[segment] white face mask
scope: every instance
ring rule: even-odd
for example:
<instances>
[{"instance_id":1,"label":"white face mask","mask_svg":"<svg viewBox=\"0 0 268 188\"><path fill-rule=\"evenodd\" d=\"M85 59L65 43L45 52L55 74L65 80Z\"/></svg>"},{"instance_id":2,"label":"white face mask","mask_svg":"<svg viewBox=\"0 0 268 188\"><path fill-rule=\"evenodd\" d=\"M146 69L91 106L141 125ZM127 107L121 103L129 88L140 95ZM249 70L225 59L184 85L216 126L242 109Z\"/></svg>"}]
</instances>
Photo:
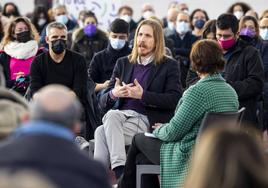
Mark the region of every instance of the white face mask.
<instances>
[{"instance_id":1,"label":"white face mask","mask_svg":"<svg viewBox=\"0 0 268 188\"><path fill-rule=\"evenodd\" d=\"M177 22L176 29L177 32L182 35L186 34L189 30L189 23L185 22Z\"/></svg>"},{"instance_id":2,"label":"white face mask","mask_svg":"<svg viewBox=\"0 0 268 188\"><path fill-rule=\"evenodd\" d=\"M168 28L173 31L174 29L175 31L175 26L174 22L168 22Z\"/></svg>"},{"instance_id":3,"label":"white face mask","mask_svg":"<svg viewBox=\"0 0 268 188\"><path fill-rule=\"evenodd\" d=\"M41 26L45 24L46 23L46 19L42 18L41 17L38 21L38 25Z\"/></svg>"},{"instance_id":4,"label":"white face mask","mask_svg":"<svg viewBox=\"0 0 268 188\"><path fill-rule=\"evenodd\" d=\"M266 28L264 29L260 29L260 35L263 40L268 40L268 29Z\"/></svg>"},{"instance_id":5,"label":"white face mask","mask_svg":"<svg viewBox=\"0 0 268 188\"><path fill-rule=\"evenodd\" d=\"M127 15L123 15L119 18L122 19L128 23L130 23L131 19L132 19L131 16Z\"/></svg>"},{"instance_id":6,"label":"white face mask","mask_svg":"<svg viewBox=\"0 0 268 188\"><path fill-rule=\"evenodd\" d=\"M112 38L110 38L110 43L113 49L118 50L122 49L125 45L126 41L127 40L122 39Z\"/></svg>"},{"instance_id":7,"label":"white face mask","mask_svg":"<svg viewBox=\"0 0 268 188\"><path fill-rule=\"evenodd\" d=\"M143 14L143 18L146 19L150 18L150 17L154 16L154 12L150 11L145 11Z\"/></svg>"},{"instance_id":8,"label":"white face mask","mask_svg":"<svg viewBox=\"0 0 268 188\"><path fill-rule=\"evenodd\" d=\"M68 20L68 19L67 15L58 15L60 16L56 16L55 19L56 21L62 23L63 24L67 24Z\"/></svg>"},{"instance_id":9,"label":"white face mask","mask_svg":"<svg viewBox=\"0 0 268 188\"><path fill-rule=\"evenodd\" d=\"M236 11L232 14L234 14L239 21L240 19L244 14L244 12L242 11Z\"/></svg>"}]
</instances>

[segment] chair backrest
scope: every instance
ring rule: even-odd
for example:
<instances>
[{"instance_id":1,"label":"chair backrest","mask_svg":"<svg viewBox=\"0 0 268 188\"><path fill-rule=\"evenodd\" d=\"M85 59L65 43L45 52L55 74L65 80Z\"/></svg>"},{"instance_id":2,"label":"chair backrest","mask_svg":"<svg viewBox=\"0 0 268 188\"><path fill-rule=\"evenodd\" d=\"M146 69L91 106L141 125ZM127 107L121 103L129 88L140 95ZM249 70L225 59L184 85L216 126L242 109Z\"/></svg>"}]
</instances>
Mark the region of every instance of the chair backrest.
<instances>
[{"instance_id":1,"label":"chair backrest","mask_svg":"<svg viewBox=\"0 0 268 188\"><path fill-rule=\"evenodd\" d=\"M201 123L200 129L199 130L198 137L207 129L213 126L213 127L217 126L221 126L223 123L227 125L225 126L234 126L239 127L241 123L245 109L245 107L242 107L239 111L235 112L207 112L204 117Z\"/></svg>"}]
</instances>

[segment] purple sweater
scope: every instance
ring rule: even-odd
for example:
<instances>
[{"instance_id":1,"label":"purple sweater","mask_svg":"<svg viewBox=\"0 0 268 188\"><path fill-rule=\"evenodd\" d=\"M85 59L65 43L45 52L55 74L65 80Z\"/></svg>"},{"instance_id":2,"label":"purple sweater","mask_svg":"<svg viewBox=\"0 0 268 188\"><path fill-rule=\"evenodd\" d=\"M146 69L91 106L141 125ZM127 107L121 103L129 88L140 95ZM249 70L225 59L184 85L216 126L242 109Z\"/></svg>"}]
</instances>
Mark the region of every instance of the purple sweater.
<instances>
[{"instance_id":1,"label":"purple sweater","mask_svg":"<svg viewBox=\"0 0 268 188\"><path fill-rule=\"evenodd\" d=\"M140 64L135 64L133 72L130 83L134 83L134 79L136 78L142 87L142 88L146 88L145 87L150 70L153 65L154 64L150 63L145 66ZM121 110L133 110L139 113L144 114L145 114L145 108L143 105L142 100L136 99L127 98L124 102L121 108Z\"/></svg>"}]
</instances>

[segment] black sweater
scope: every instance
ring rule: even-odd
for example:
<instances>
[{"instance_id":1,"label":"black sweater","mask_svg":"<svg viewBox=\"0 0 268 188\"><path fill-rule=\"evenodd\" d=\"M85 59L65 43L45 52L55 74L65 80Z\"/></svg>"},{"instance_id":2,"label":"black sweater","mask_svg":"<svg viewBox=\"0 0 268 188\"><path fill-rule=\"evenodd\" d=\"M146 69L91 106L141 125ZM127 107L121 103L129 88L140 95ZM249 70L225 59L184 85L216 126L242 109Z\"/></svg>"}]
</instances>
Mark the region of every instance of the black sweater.
<instances>
[{"instance_id":1,"label":"black sweater","mask_svg":"<svg viewBox=\"0 0 268 188\"><path fill-rule=\"evenodd\" d=\"M83 104L85 103L86 93L86 85L87 79L86 68L86 64L85 60L82 56L75 52L66 49L66 53L64 59L59 63L54 62L50 56L48 52L42 54L36 57L33 62L31 66L30 75L30 84L32 95L36 92L42 87L49 84L60 84L68 87L75 92L78 97Z\"/></svg>"},{"instance_id":2,"label":"black sweater","mask_svg":"<svg viewBox=\"0 0 268 188\"><path fill-rule=\"evenodd\" d=\"M121 57L128 56L126 55L130 54L131 50L128 46L128 44L127 42L123 49L119 50L114 50L109 43L108 47L104 50L95 54L90 64L88 71L89 75L95 83L102 83L106 81L106 80L110 80L113 70L117 60Z\"/></svg>"}]
</instances>

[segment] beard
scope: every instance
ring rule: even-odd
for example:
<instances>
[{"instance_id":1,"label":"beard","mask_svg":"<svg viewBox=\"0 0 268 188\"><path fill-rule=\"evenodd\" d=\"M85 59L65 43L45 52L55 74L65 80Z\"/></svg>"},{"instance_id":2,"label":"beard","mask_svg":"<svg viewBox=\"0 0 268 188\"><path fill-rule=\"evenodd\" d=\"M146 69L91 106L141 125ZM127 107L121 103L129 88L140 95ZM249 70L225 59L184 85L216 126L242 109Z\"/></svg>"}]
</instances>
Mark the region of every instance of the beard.
<instances>
[{"instance_id":1,"label":"beard","mask_svg":"<svg viewBox=\"0 0 268 188\"><path fill-rule=\"evenodd\" d=\"M141 57L145 57L152 53L152 50L148 49L148 46L142 42L143 43L138 44L138 55Z\"/></svg>"}]
</instances>

